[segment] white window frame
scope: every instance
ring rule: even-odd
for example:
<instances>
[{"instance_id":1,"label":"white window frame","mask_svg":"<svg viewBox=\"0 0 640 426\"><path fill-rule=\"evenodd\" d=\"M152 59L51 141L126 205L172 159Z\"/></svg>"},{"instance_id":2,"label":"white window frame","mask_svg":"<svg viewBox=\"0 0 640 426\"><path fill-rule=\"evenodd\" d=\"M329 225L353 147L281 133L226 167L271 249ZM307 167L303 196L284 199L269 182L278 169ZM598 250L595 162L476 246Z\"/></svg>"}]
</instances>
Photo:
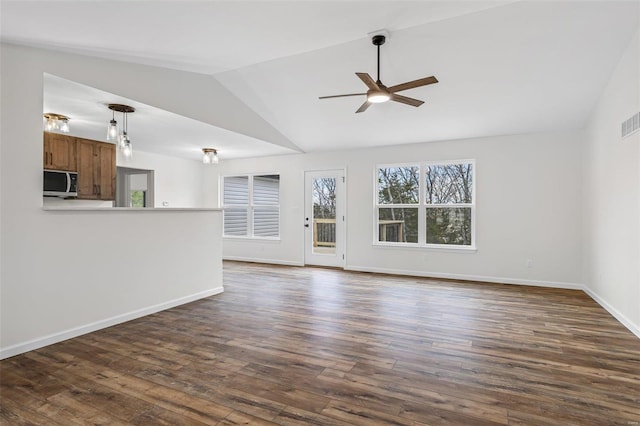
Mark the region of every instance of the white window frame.
<instances>
[{"instance_id":1,"label":"white window frame","mask_svg":"<svg viewBox=\"0 0 640 426\"><path fill-rule=\"evenodd\" d=\"M223 212L223 238L228 239L236 239L241 240L245 239L255 240L280 241L281 230L280 211L281 188L279 179L278 188L278 205L268 205L260 204L256 205L253 200L254 196L254 177L276 175L280 178L282 174L275 172L268 172L266 173L242 173L225 175L221 176L219 190L219 197ZM254 211L256 207L263 208L265 207L277 210L278 218L278 236L258 236L254 235ZM248 204L224 204L224 179L233 177L248 177ZM227 209L238 208L242 208L247 210L247 235L228 235L224 234L224 210Z\"/></svg>"},{"instance_id":2,"label":"white window frame","mask_svg":"<svg viewBox=\"0 0 640 426\"><path fill-rule=\"evenodd\" d=\"M373 190L373 245L378 246L444 250L463 251L476 251L476 245L476 163L475 159L458 159L454 160L435 160L416 162L381 164L376 165L373 172L374 181ZM444 166L454 164L472 164L472 203L426 204L425 174L427 166ZM426 242L426 213L428 208L471 208L471 245L435 244ZM380 168L398 168L401 167L419 167L419 202L415 204L380 204L378 198L378 173ZM379 208L418 208L418 243L404 242L395 242L379 241Z\"/></svg>"}]
</instances>

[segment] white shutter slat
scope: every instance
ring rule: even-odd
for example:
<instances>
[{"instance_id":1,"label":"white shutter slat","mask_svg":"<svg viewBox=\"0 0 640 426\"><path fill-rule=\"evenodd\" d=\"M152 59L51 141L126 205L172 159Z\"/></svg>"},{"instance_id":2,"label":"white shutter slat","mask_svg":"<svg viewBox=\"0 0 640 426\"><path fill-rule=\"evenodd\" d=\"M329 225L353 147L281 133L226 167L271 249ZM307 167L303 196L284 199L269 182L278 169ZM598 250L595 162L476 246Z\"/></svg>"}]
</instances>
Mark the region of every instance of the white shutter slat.
<instances>
[{"instance_id":1,"label":"white shutter slat","mask_svg":"<svg viewBox=\"0 0 640 426\"><path fill-rule=\"evenodd\" d=\"M230 176L228 177L224 177L223 188L223 205L248 205L249 201L249 193L248 176Z\"/></svg>"},{"instance_id":2,"label":"white shutter slat","mask_svg":"<svg viewBox=\"0 0 640 426\"><path fill-rule=\"evenodd\" d=\"M270 175L268 176L254 176L253 183L253 201L254 205L279 205L279 175Z\"/></svg>"},{"instance_id":3,"label":"white shutter slat","mask_svg":"<svg viewBox=\"0 0 640 426\"><path fill-rule=\"evenodd\" d=\"M256 207L254 210L254 227L253 232L255 236L266 237L279 237L279 211L277 207Z\"/></svg>"},{"instance_id":4,"label":"white shutter slat","mask_svg":"<svg viewBox=\"0 0 640 426\"><path fill-rule=\"evenodd\" d=\"M224 235L231 236L247 236L248 232L247 212L247 208L230 208L224 210Z\"/></svg>"}]
</instances>

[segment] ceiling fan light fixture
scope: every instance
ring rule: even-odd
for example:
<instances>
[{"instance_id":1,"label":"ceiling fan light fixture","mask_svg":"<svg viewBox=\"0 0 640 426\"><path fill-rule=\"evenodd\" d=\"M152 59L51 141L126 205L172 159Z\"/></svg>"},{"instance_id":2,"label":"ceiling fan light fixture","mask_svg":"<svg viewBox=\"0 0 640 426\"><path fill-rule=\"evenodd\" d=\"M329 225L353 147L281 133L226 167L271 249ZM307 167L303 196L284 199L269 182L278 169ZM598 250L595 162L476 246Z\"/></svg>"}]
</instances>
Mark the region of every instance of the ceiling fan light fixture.
<instances>
[{"instance_id":1,"label":"ceiling fan light fixture","mask_svg":"<svg viewBox=\"0 0 640 426\"><path fill-rule=\"evenodd\" d=\"M372 103L382 103L386 102L390 100L390 94L382 91L378 92L372 92L367 95L367 100Z\"/></svg>"}]
</instances>

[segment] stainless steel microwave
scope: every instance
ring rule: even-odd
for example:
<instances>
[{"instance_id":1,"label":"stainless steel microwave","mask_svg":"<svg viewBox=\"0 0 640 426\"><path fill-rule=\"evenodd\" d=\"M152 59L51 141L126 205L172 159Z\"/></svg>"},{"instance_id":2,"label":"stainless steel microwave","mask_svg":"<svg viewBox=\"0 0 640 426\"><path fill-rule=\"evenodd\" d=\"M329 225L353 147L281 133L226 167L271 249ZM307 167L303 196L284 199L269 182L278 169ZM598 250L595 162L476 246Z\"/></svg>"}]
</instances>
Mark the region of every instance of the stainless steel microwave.
<instances>
[{"instance_id":1,"label":"stainless steel microwave","mask_svg":"<svg viewBox=\"0 0 640 426\"><path fill-rule=\"evenodd\" d=\"M44 169L44 180L43 196L61 197L63 198L70 197L77 197L77 182L78 176L77 172L67 171L50 170Z\"/></svg>"}]
</instances>

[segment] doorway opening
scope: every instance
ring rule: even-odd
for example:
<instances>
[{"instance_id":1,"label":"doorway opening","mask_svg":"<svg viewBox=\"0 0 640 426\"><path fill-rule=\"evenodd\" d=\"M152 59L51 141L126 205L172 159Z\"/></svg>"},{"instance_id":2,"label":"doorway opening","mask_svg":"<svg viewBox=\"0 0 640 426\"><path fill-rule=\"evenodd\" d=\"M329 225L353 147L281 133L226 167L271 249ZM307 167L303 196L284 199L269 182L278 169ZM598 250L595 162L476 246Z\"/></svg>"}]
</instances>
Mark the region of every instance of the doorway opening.
<instances>
[{"instance_id":1,"label":"doorway opening","mask_svg":"<svg viewBox=\"0 0 640 426\"><path fill-rule=\"evenodd\" d=\"M116 184L116 207L130 207L139 208L154 207L154 170L139 169L123 167L117 167Z\"/></svg>"}]
</instances>

